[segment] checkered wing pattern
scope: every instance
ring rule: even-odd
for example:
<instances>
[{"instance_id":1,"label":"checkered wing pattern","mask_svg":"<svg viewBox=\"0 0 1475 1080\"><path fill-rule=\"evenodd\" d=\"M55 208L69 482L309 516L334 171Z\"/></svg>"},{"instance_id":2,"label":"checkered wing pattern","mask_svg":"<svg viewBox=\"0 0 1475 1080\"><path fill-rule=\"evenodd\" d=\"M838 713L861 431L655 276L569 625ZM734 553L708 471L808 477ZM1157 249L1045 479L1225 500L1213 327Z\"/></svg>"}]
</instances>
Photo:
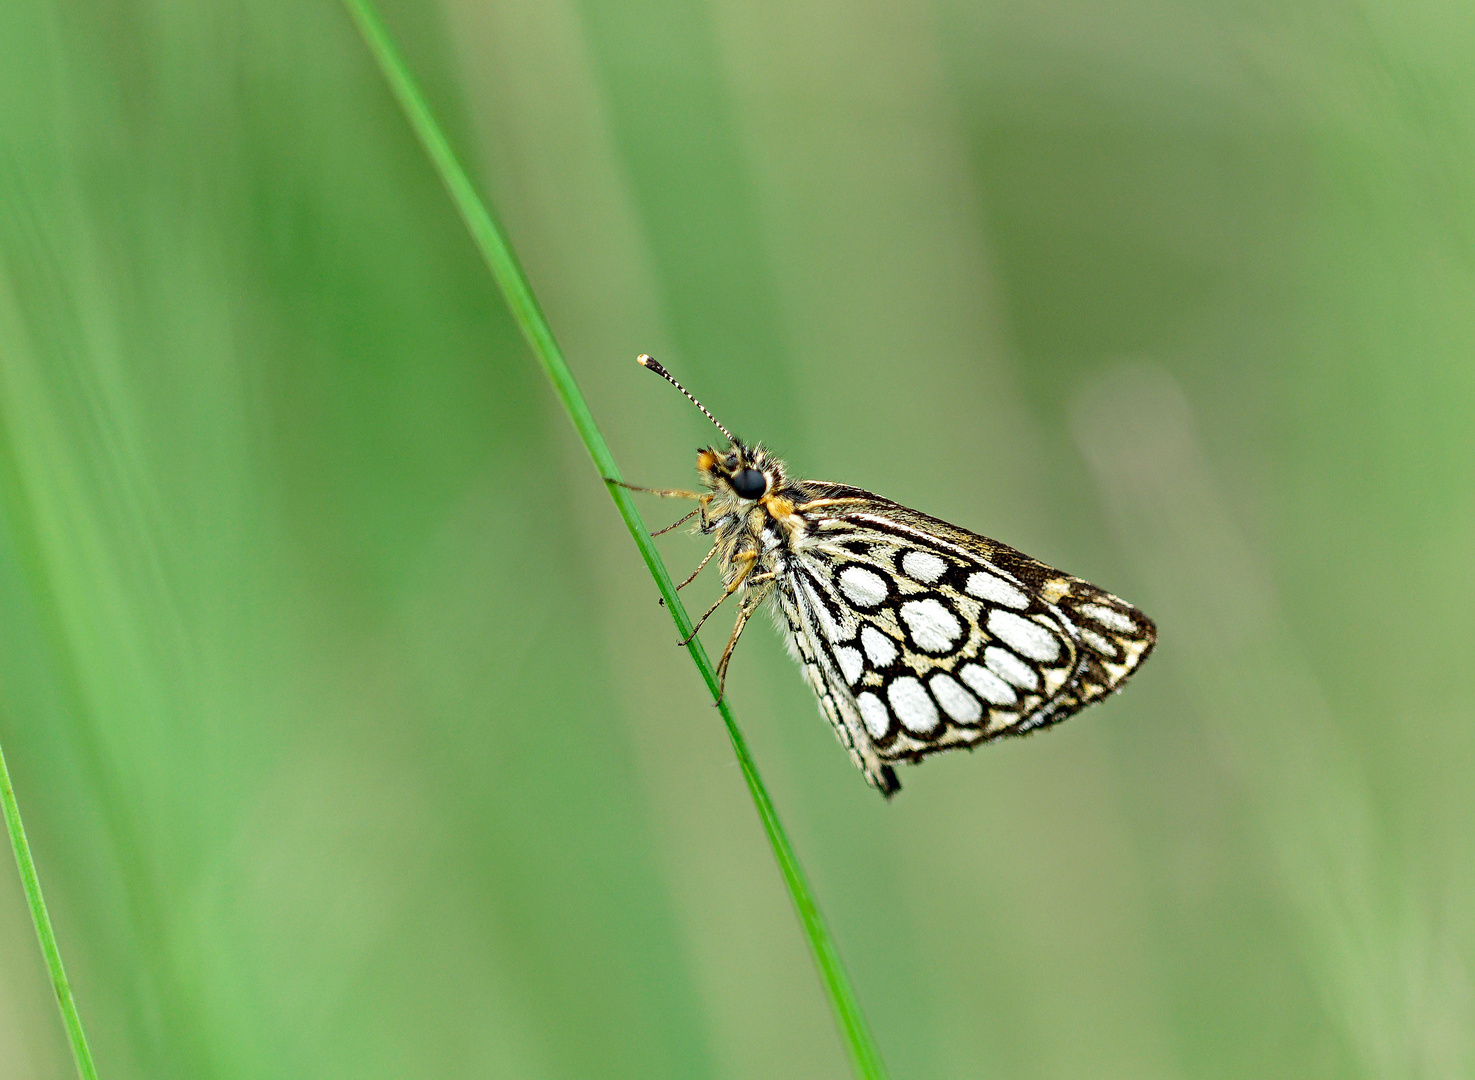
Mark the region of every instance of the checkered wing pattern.
<instances>
[{"instance_id":1,"label":"checkered wing pattern","mask_svg":"<svg viewBox=\"0 0 1475 1080\"><path fill-rule=\"evenodd\" d=\"M1058 722L1120 687L1151 651L1156 639L1155 625L1140 610L1080 579L1062 573L1014 549L855 488L809 482L805 485L833 508L811 516L811 530L780 571L774 595L788 631L789 646L803 666L823 711L872 784L888 795L900 787L890 764L1027 732Z\"/></svg>"}]
</instances>

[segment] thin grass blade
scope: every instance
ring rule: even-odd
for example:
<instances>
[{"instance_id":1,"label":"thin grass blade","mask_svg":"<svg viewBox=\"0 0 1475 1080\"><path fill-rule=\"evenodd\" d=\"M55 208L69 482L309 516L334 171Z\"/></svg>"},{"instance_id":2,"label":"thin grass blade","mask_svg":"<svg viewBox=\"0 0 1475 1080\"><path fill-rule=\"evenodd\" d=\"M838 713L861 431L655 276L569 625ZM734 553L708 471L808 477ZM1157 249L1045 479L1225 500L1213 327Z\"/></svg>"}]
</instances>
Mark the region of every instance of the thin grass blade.
<instances>
[{"instance_id":1,"label":"thin grass blade","mask_svg":"<svg viewBox=\"0 0 1475 1080\"><path fill-rule=\"evenodd\" d=\"M509 242L460 162L371 0L343 0L413 128L432 161L536 357L565 408L629 530L683 638L691 636L693 625L675 590L672 580L629 493L615 483L622 476L568 367L559 346ZM885 1070L842 963L797 858L729 706L721 699L714 669L700 641L693 637L687 649L717 704L738 761L802 925L858 1076L883 1079Z\"/></svg>"},{"instance_id":2,"label":"thin grass blade","mask_svg":"<svg viewBox=\"0 0 1475 1080\"><path fill-rule=\"evenodd\" d=\"M96 1080L97 1074L81 1021L63 964L21 818L18 805L2 750L0 750L0 796L8 832L30 914L51 979L55 995L65 1026L79 1076L86 1080Z\"/></svg>"}]
</instances>

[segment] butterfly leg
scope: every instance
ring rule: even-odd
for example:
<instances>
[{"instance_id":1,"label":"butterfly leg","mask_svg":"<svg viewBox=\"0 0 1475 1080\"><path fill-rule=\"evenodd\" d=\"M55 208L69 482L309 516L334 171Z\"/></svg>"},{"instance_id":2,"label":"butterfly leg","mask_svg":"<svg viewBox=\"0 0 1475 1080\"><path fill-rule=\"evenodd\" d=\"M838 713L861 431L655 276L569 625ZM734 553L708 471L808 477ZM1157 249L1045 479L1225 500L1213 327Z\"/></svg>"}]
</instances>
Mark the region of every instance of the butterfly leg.
<instances>
[{"instance_id":1,"label":"butterfly leg","mask_svg":"<svg viewBox=\"0 0 1475 1080\"><path fill-rule=\"evenodd\" d=\"M736 623L716 669L719 688L716 704L720 704L725 694L725 677L730 660L740 636L747 622L768 596L768 590L747 595L740 608ZM747 577L748 586L774 579L777 575L771 572Z\"/></svg>"},{"instance_id":2,"label":"butterfly leg","mask_svg":"<svg viewBox=\"0 0 1475 1080\"><path fill-rule=\"evenodd\" d=\"M670 525L651 533L652 537L658 536L671 531L675 529L699 513L701 508L698 508L689 512Z\"/></svg>"},{"instance_id":3,"label":"butterfly leg","mask_svg":"<svg viewBox=\"0 0 1475 1080\"><path fill-rule=\"evenodd\" d=\"M710 561L717 550L717 546L715 544L695 570L682 582L674 587L678 591L690 584L698 575ZM662 596L658 602L662 607L665 603L665 600Z\"/></svg>"},{"instance_id":4,"label":"butterfly leg","mask_svg":"<svg viewBox=\"0 0 1475 1080\"><path fill-rule=\"evenodd\" d=\"M701 514L700 523L703 534L712 530L706 518L705 511L712 497L712 493L699 493L676 489L655 489L606 478L607 483L624 488L628 490L652 494L662 497L672 497L698 500L701 504L697 513ZM693 516L688 514L670 526L652 534L654 536L673 529Z\"/></svg>"},{"instance_id":5,"label":"butterfly leg","mask_svg":"<svg viewBox=\"0 0 1475 1080\"><path fill-rule=\"evenodd\" d=\"M683 582L675 587L678 591L691 583L710 561L717 550L718 546L714 545L695 570Z\"/></svg>"},{"instance_id":6,"label":"butterfly leg","mask_svg":"<svg viewBox=\"0 0 1475 1080\"><path fill-rule=\"evenodd\" d=\"M734 562L741 563L742 567L734 579L725 589L721 596L702 616L695 625L691 634L679 643L683 647L689 644L696 636L701 627L720 605L740 587L757 560L758 554L757 550L747 550L734 557Z\"/></svg>"},{"instance_id":7,"label":"butterfly leg","mask_svg":"<svg viewBox=\"0 0 1475 1080\"><path fill-rule=\"evenodd\" d=\"M725 696L725 679L728 666L733 652L740 636L746 624L758 605L751 603L746 603L740 608L736 622L718 665L716 672L718 683L718 695L715 704L720 704Z\"/></svg>"},{"instance_id":8,"label":"butterfly leg","mask_svg":"<svg viewBox=\"0 0 1475 1080\"><path fill-rule=\"evenodd\" d=\"M701 500L708 498L706 494L674 489L657 489L630 484L619 480L607 479L605 482L633 491L648 493L663 497L676 497Z\"/></svg>"}]
</instances>

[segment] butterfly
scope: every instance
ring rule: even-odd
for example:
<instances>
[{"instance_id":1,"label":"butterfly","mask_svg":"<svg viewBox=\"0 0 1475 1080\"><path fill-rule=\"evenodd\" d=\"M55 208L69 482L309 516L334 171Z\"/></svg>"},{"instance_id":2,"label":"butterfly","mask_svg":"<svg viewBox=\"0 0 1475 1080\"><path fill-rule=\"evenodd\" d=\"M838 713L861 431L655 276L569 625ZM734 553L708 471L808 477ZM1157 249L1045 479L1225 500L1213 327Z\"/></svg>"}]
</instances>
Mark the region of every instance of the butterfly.
<instances>
[{"instance_id":1,"label":"butterfly","mask_svg":"<svg viewBox=\"0 0 1475 1080\"><path fill-rule=\"evenodd\" d=\"M705 492L626 487L663 496L695 499L699 507L655 536L697 517L696 531L714 538L713 548L678 589L688 585L716 557L723 593L696 623L692 637L727 598L738 595L737 619L716 671L721 688L736 644L752 615L770 603L788 646L819 701L820 709L869 783L889 799L900 787L893 765L1051 726L1121 687L1156 645L1156 625L1140 610L1109 593L1012 548L853 486L789 477L784 463L762 446L741 442L652 357L643 354L637 361L675 386L728 438L727 448L699 448L696 466Z\"/></svg>"}]
</instances>

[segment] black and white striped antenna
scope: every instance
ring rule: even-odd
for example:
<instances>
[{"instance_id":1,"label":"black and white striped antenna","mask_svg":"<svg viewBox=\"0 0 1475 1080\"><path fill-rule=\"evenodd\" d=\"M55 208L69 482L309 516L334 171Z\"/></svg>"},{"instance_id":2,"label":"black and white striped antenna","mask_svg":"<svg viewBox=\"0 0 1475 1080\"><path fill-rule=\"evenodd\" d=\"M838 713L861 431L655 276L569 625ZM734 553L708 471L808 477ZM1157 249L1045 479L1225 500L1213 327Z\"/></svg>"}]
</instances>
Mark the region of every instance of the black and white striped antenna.
<instances>
[{"instance_id":1,"label":"black and white striped antenna","mask_svg":"<svg viewBox=\"0 0 1475 1080\"><path fill-rule=\"evenodd\" d=\"M652 357L647 354L642 354L637 357L637 363L661 376L669 382L692 402L732 443L736 444L737 440L730 433L705 407L660 364Z\"/></svg>"}]
</instances>

